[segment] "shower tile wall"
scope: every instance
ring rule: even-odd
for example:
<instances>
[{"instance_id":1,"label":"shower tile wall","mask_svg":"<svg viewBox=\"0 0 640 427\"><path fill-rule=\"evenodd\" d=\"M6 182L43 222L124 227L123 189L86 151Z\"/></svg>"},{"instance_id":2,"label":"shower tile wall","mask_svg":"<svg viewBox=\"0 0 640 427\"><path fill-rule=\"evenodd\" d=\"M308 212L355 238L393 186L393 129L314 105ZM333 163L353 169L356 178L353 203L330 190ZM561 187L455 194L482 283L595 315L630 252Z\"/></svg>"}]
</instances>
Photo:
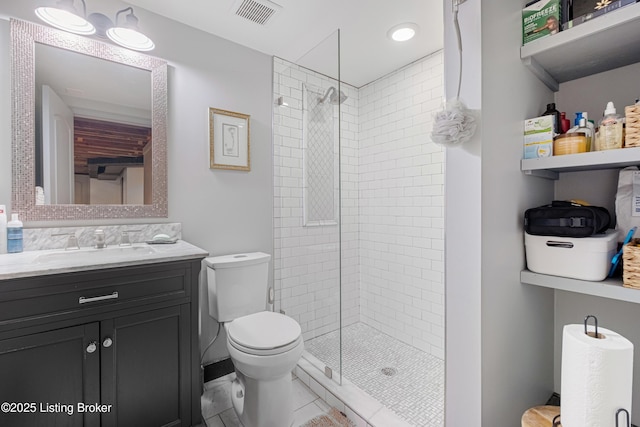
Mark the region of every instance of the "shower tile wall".
<instances>
[{"instance_id":1,"label":"shower tile wall","mask_svg":"<svg viewBox=\"0 0 640 427\"><path fill-rule=\"evenodd\" d=\"M305 226L303 214L304 203L303 198L303 86L324 92L331 86L337 87L337 81L278 58L274 58L274 103L280 95L290 105L277 107L274 111L274 228L274 277L276 293L275 310L283 310L299 322L306 340L337 329L340 323L339 278L340 273L339 242L338 225ZM357 88L343 84L339 87L349 98L341 105L342 121L342 229L343 235L342 256L342 296L343 325L359 321L358 259L358 218L357 201L358 195L357 142L358 122Z\"/></svg>"},{"instance_id":2,"label":"shower tile wall","mask_svg":"<svg viewBox=\"0 0 640 427\"><path fill-rule=\"evenodd\" d=\"M443 69L442 52L438 52L358 89L345 84L340 87L349 97L342 105L342 238L343 298L343 326L360 321L439 358L444 358L444 303L443 150L429 141L433 113L441 107L443 94ZM275 57L274 62L274 92L277 98L282 95L290 107L276 107L274 111L275 229L275 257L276 310L283 309L301 323L305 340L338 329L338 226L303 227L302 84L325 89L337 83L324 76Z\"/></svg>"},{"instance_id":3,"label":"shower tile wall","mask_svg":"<svg viewBox=\"0 0 640 427\"><path fill-rule=\"evenodd\" d=\"M402 341L444 359L444 184L444 150L429 140L433 114L441 107L443 96L443 57L440 51L361 88L359 92L359 187L360 231L359 235L360 271L360 299L361 321Z\"/></svg>"}]
</instances>

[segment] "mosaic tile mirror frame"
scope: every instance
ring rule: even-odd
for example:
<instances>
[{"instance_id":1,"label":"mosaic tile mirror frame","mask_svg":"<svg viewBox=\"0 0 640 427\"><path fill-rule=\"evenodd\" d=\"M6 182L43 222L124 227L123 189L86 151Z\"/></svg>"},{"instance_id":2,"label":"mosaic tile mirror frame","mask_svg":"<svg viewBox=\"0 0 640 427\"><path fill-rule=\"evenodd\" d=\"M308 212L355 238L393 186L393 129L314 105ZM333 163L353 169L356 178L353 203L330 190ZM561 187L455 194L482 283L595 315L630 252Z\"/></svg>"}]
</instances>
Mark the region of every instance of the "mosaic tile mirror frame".
<instances>
[{"instance_id":1,"label":"mosaic tile mirror frame","mask_svg":"<svg viewBox=\"0 0 640 427\"><path fill-rule=\"evenodd\" d=\"M83 220L113 218L159 218L168 216L167 199L167 61L95 40L12 18L10 25L11 29L12 126L12 211L19 213L21 218L28 221L69 220ZM152 135L151 174L151 200L146 204L98 205L76 204L36 204L36 155L35 56L35 43L42 44L149 71L151 83L151 131Z\"/></svg>"}]
</instances>

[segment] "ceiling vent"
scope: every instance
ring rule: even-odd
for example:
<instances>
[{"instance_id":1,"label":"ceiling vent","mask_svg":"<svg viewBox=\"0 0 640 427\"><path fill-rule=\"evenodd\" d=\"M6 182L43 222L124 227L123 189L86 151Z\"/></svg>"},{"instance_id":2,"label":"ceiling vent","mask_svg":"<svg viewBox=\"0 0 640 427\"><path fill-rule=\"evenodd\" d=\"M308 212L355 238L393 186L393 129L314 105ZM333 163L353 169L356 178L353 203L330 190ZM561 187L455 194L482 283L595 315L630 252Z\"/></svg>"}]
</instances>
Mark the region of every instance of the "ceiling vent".
<instances>
[{"instance_id":1,"label":"ceiling vent","mask_svg":"<svg viewBox=\"0 0 640 427\"><path fill-rule=\"evenodd\" d=\"M267 0L239 0L234 4L235 14L241 17L260 25L266 25L282 7L277 4Z\"/></svg>"}]
</instances>

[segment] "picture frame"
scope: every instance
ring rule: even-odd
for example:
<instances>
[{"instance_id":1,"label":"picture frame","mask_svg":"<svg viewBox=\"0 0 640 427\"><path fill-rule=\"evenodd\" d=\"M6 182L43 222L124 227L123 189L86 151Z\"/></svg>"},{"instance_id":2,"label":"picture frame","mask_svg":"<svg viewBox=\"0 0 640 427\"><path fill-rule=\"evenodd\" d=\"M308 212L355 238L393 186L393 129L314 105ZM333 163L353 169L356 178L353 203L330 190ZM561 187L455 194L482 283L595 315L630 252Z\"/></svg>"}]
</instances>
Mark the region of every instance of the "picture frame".
<instances>
[{"instance_id":1,"label":"picture frame","mask_svg":"<svg viewBox=\"0 0 640 427\"><path fill-rule=\"evenodd\" d=\"M250 115L214 108L209 108L210 166L211 169L220 169L244 171L250 171Z\"/></svg>"}]
</instances>

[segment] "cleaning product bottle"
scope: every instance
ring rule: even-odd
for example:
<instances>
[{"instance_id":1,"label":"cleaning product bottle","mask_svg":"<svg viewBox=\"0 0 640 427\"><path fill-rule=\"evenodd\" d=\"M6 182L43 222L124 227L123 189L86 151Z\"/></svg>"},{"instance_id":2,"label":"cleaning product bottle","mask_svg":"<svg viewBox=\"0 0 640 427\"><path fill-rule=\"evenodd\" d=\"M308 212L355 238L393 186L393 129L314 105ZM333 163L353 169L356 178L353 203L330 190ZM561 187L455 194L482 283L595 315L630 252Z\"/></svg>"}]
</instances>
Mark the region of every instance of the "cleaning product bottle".
<instances>
[{"instance_id":1,"label":"cleaning product bottle","mask_svg":"<svg viewBox=\"0 0 640 427\"><path fill-rule=\"evenodd\" d=\"M0 205L0 254L7 254L7 227L6 206L4 205Z\"/></svg>"},{"instance_id":2,"label":"cleaning product bottle","mask_svg":"<svg viewBox=\"0 0 640 427\"><path fill-rule=\"evenodd\" d=\"M547 108L545 112L541 114L544 116L549 115L553 115L555 119L554 127L554 131L557 135L561 133L561 117L560 113L556 108L556 104L554 103L549 103L551 104L547 104Z\"/></svg>"},{"instance_id":3,"label":"cleaning product bottle","mask_svg":"<svg viewBox=\"0 0 640 427\"><path fill-rule=\"evenodd\" d=\"M622 148L623 139L622 118L616 114L617 112L613 102L608 102L607 106L604 112L604 117L600 123L598 149L601 150L607 150L611 149Z\"/></svg>"},{"instance_id":4,"label":"cleaning product bottle","mask_svg":"<svg viewBox=\"0 0 640 427\"><path fill-rule=\"evenodd\" d=\"M7 253L18 253L23 251L23 224L18 218L18 214L14 213L11 216L11 221L8 222L7 227Z\"/></svg>"}]
</instances>

